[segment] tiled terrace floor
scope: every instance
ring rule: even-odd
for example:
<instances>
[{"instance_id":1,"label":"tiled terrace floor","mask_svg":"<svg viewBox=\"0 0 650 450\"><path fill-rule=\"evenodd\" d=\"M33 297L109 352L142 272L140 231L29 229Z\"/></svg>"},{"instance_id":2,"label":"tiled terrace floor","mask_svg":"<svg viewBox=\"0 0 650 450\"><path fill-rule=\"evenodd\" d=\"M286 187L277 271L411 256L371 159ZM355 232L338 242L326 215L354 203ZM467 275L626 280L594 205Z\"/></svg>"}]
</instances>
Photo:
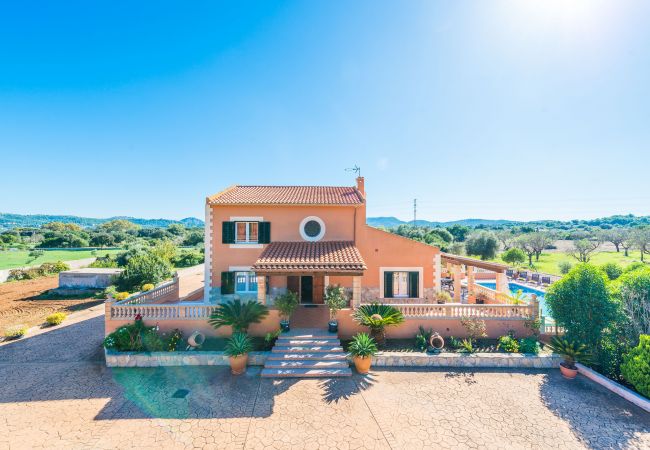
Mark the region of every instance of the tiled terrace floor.
<instances>
[{"instance_id":1,"label":"tiled terrace floor","mask_svg":"<svg viewBox=\"0 0 650 450\"><path fill-rule=\"evenodd\" d=\"M106 369L103 365L101 347L103 317L99 317L0 347L0 448L243 448L582 448L650 448L650 415L584 379L568 382L555 371L487 371L465 372L390 370L375 371L372 376L332 380L261 380L258 368L251 368L246 376L232 378L226 368Z\"/></svg>"}]
</instances>

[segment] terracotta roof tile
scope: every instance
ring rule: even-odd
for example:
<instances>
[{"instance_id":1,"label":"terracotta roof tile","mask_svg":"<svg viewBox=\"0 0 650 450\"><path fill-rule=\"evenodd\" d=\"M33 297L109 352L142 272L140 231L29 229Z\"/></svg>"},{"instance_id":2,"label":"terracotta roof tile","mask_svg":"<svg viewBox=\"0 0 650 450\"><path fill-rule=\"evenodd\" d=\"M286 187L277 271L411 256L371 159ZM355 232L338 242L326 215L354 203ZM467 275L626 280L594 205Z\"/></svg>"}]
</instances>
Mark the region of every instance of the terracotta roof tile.
<instances>
[{"instance_id":1,"label":"terracotta roof tile","mask_svg":"<svg viewBox=\"0 0 650 450\"><path fill-rule=\"evenodd\" d=\"M353 242L345 241L320 241L316 242L273 242L266 247L253 267L253 271L276 272L308 271L325 272L329 271L344 272L359 272L366 269L366 265L358 249Z\"/></svg>"},{"instance_id":2,"label":"terracotta roof tile","mask_svg":"<svg viewBox=\"0 0 650 450\"><path fill-rule=\"evenodd\" d=\"M363 197L356 187L328 186L246 186L236 185L208 198L208 203L216 205L224 204L241 205L271 204L290 205L354 205L363 203Z\"/></svg>"}]
</instances>

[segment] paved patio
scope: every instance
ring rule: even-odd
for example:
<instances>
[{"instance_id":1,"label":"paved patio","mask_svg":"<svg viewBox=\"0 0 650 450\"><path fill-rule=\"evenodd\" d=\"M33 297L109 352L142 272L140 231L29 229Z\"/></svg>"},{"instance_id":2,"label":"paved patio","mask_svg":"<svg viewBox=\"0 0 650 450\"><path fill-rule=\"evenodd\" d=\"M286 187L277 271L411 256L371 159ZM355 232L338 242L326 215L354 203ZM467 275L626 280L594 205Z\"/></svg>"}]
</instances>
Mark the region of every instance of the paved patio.
<instances>
[{"instance_id":1,"label":"paved patio","mask_svg":"<svg viewBox=\"0 0 650 450\"><path fill-rule=\"evenodd\" d=\"M487 371L465 372L390 370L375 371L372 376L332 380L261 380L258 368L251 368L246 376L233 378L226 368L109 369L103 366L101 347L103 316L99 316L18 342L0 346L0 448L243 448L590 448L650 448L650 415L582 378L568 383L555 371Z\"/></svg>"}]
</instances>

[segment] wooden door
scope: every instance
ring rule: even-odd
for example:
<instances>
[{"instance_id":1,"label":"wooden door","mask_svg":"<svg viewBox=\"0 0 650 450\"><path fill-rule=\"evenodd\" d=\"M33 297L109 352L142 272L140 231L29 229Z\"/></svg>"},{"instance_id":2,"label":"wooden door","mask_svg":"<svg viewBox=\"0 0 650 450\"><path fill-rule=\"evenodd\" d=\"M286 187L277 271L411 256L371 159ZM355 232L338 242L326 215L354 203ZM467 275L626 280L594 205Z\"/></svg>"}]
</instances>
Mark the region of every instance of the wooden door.
<instances>
[{"instance_id":1,"label":"wooden door","mask_svg":"<svg viewBox=\"0 0 650 450\"><path fill-rule=\"evenodd\" d=\"M291 292L293 292L299 295L300 293L300 277L296 276L287 276L287 290Z\"/></svg>"},{"instance_id":2,"label":"wooden door","mask_svg":"<svg viewBox=\"0 0 650 450\"><path fill-rule=\"evenodd\" d=\"M324 304L324 276L320 275L313 276L313 304Z\"/></svg>"}]
</instances>

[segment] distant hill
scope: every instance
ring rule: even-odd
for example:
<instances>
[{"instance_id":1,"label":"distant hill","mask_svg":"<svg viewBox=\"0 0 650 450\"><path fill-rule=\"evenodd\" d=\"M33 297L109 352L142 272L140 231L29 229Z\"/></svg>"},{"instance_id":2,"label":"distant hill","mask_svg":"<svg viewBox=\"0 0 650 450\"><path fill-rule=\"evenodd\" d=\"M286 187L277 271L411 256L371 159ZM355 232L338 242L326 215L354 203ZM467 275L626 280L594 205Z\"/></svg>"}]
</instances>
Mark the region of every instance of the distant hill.
<instances>
[{"instance_id":1,"label":"distant hill","mask_svg":"<svg viewBox=\"0 0 650 450\"><path fill-rule=\"evenodd\" d=\"M455 224L463 225L471 227L475 227L481 225L491 227L509 225L516 225L521 224L521 222L505 220L470 219L464 219L460 220L443 222L420 220L416 220L416 225L420 226L441 227L451 226ZM366 219L368 224L375 227L384 227L388 228L397 226L403 224L412 224L414 221L403 221L394 217L370 217Z\"/></svg>"},{"instance_id":2,"label":"distant hill","mask_svg":"<svg viewBox=\"0 0 650 450\"><path fill-rule=\"evenodd\" d=\"M44 224L56 221L67 223L73 223L85 228L90 228L111 220L122 219L127 220L143 227L166 227L171 224L176 223L182 224L188 227L204 227L204 221L192 217L179 220L161 219L145 219L121 216L99 219L74 216L58 215L27 215L0 213L0 230L21 227L39 227Z\"/></svg>"}]
</instances>

